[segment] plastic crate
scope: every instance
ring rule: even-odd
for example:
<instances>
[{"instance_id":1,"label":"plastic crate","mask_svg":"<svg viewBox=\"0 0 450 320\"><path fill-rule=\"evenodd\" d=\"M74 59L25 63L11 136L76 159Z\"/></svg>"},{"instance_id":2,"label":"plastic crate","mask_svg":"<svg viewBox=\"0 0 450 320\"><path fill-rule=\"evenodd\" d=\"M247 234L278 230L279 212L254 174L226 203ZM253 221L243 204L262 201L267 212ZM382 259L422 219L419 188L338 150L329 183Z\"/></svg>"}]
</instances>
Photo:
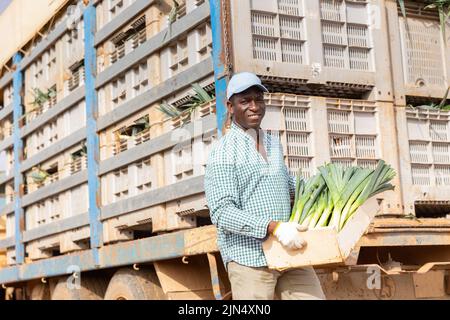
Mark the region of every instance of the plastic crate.
<instances>
[{"instance_id":1,"label":"plastic crate","mask_svg":"<svg viewBox=\"0 0 450 320\"><path fill-rule=\"evenodd\" d=\"M179 73L210 57L212 50L212 36L211 27L209 22L205 22L194 29L188 32L171 42L170 46L163 48L160 52L160 67L161 81L165 81Z\"/></svg>"},{"instance_id":2,"label":"plastic crate","mask_svg":"<svg viewBox=\"0 0 450 320\"><path fill-rule=\"evenodd\" d=\"M114 19L118 15L122 12L137 0L103 0L98 3L96 7L97 19L97 30L99 30Z\"/></svg>"},{"instance_id":3,"label":"plastic crate","mask_svg":"<svg viewBox=\"0 0 450 320\"><path fill-rule=\"evenodd\" d=\"M102 161L138 146L160 135L161 133L162 120L163 114L157 110L156 105L152 105L146 108L128 118L116 123L99 133L100 143L100 160ZM147 126L140 126L139 123L147 123Z\"/></svg>"},{"instance_id":4,"label":"plastic crate","mask_svg":"<svg viewBox=\"0 0 450 320\"><path fill-rule=\"evenodd\" d=\"M339 163L345 166L350 166L357 165L374 169L378 161L381 157L381 150L379 138L379 128L377 128L377 111L376 103L359 101L343 100L327 100L327 107L328 127L330 146L330 157L332 162Z\"/></svg>"},{"instance_id":5,"label":"plastic crate","mask_svg":"<svg viewBox=\"0 0 450 320\"><path fill-rule=\"evenodd\" d=\"M25 215L26 231L31 230L81 214L86 214L88 211L88 195L87 184L85 184L50 197L30 206L25 209ZM65 253L89 248L89 226L77 229L65 231L61 233L51 235L27 242L26 249L29 259L34 260L51 257L59 253Z\"/></svg>"},{"instance_id":6,"label":"plastic crate","mask_svg":"<svg viewBox=\"0 0 450 320\"><path fill-rule=\"evenodd\" d=\"M106 85L99 89L99 114L103 115L111 111L131 99L150 89L150 73L147 60L144 60L139 63L120 76L117 77Z\"/></svg>"},{"instance_id":7,"label":"plastic crate","mask_svg":"<svg viewBox=\"0 0 450 320\"><path fill-rule=\"evenodd\" d=\"M388 55L387 47L378 37L380 30L373 27L371 12L380 4L376 1L312 0L275 0L261 1L253 0L241 1L233 0L231 4L231 23L233 34L233 57L234 71L252 71L261 76L300 79L314 83L324 83L358 84L369 87L375 85L377 81L375 70L375 49L382 55Z\"/></svg>"},{"instance_id":8,"label":"plastic crate","mask_svg":"<svg viewBox=\"0 0 450 320\"><path fill-rule=\"evenodd\" d=\"M105 243L110 243L120 241L129 240L134 238L134 231L143 231L155 233L187 228L195 227L196 218L190 217L181 217L171 210L172 205L168 203L167 205L158 205L112 218L104 221L104 239ZM118 201L142 194L160 187L164 185L164 173L155 169L163 166L163 160L162 155L155 155L149 159L145 159L129 165L112 173L106 175L101 178L102 186L102 205L106 205Z\"/></svg>"},{"instance_id":9,"label":"plastic crate","mask_svg":"<svg viewBox=\"0 0 450 320\"><path fill-rule=\"evenodd\" d=\"M74 64L84 59L84 22L82 18L77 21L74 24L63 36L61 39L62 43L62 50L64 58L63 61L63 66L65 70L69 69Z\"/></svg>"},{"instance_id":10,"label":"plastic crate","mask_svg":"<svg viewBox=\"0 0 450 320\"><path fill-rule=\"evenodd\" d=\"M85 82L85 71L84 60L80 59L69 66L66 70L64 76L64 83L63 96L66 97L73 91L79 87L83 86Z\"/></svg>"},{"instance_id":11,"label":"plastic crate","mask_svg":"<svg viewBox=\"0 0 450 320\"><path fill-rule=\"evenodd\" d=\"M191 158L177 158L173 148L168 149L153 156L149 159L145 159L116 170L101 177L102 201L103 206L147 192L157 188L169 185L193 176L203 175L208 155L216 136L215 132L195 138L182 145L190 150ZM125 214L105 221L104 234L105 242L113 242L133 239L133 235L136 230L156 233L188 228L197 227L196 216L201 211L205 213L205 196L200 194L137 211ZM155 136L178 129L189 122L196 121L209 116L214 118L215 102L213 101L197 108L183 124L180 119L168 119L155 126ZM153 106L142 114L149 114L151 119L155 119L154 116L162 120L163 114ZM192 167L192 176L187 171L188 167ZM142 140L143 136L137 135L138 142ZM175 102L179 100L180 94L176 94ZM128 149L134 147L128 144L124 148ZM165 167L165 171L156 170ZM188 160L185 166L184 160ZM137 140L133 139L133 144Z\"/></svg>"},{"instance_id":12,"label":"plastic crate","mask_svg":"<svg viewBox=\"0 0 450 320\"><path fill-rule=\"evenodd\" d=\"M149 89L161 83L194 65L210 57L212 49L212 34L209 22L204 22L171 42L160 50L146 57L134 65L130 65L127 70L99 88L99 114L103 115ZM140 45L163 29L168 27L164 14L167 8L170 8L173 4L169 2L168 6L159 5L154 8L150 6L143 15L132 21L99 46L98 70L101 72L132 52ZM190 1L186 5L192 10L202 3L201 1ZM186 13L186 6L183 5L184 9L180 17Z\"/></svg>"},{"instance_id":13,"label":"plastic crate","mask_svg":"<svg viewBox=\"0 0 450 320\"><path fill-rule=\"evenodd\" d=\"M165 211L164 206L156 206L154 207L148 208L105 220L103 224L103 239L104 243L112 243L120 241L133 240L134 238L134 231L144 231L151 232L153 223L157 217L163 216Z\"/></svg>"},{"instance_id":14,"label":"plastic crate","mask_svg":"<svg viewBox=\"0 0 450 320\"><path fill-rule=\"evenodd\" d=\"M101 72L124 57L132 52L145 42L154 29L159 27L154 23L151 25L148 11L146 13L134 19L124 27L115 32L114 35L100 45L97 50L99 52L98 67L98 71Z\"/></svg>"},{"instance_id":15,"label":"plastic crate","mask_svg":"<svg viewBox=\"0 0 450 320\"><path fill-rule=\"evenodd\" d=\"M181 112L179 116L170 118L159 110L157 111L162 117L163 124L162 128L162 132L165 133L171 132L176 129L181 128L186 125L216 112L215 100L213 100L197 107L192 113L185 109L195 98L195 93L192 87L189 87L182 90L178 91L167 97L162 101L160 103L165 103L177 108L179 110L185 110ZM215 95L214 88L214 80L213 76L209 76L197 83L203 88L203 89ZM158 102L158 108L160 105Z\"/></svg>"},{"instance_id":16,"label":"plastic crate","mask_svg":"<svg viewBox=\"0 0 450 320\"><path fill-rule=\"evenodd\" d=\"M398 8L396 13L398 17L397 25L393 24L390 31L400 41L396 41L392 50L397 55L402 64L394 65L394 72L403 76L404 91L397 95L429 97L442 98L448 86L450 75L449 69L450 53L450 42L445 43L443 40L440 26L439 17L437 10L423 10L424 4L419 2L406 2L406 20ZM450 34L450 26L447 22L446 27L446 34Z\"/></svg>"},{"instance_id":17,"label":"plastic crate","mask_svg":"<svg viewBox=\"0 0 450 320\"><path fill-rule=\"evenodd\" d=\"M56 87L60 79L60 73L62 61L64 58L61 54L59 40L38 57L25 69L24 74L25 98L25 102L28 103L34 100L33 91L34 89L38 89L44 92L54 86Z\"/></svg>"},{"instance_id":18,"label":"plastic crate","mask_svg":"<svg viewBox=\"0 0 450 320\"><path fill-rule=\"evenodd\" d=\"M9 137L11 137L13 134L14 130L12 117L7 117L1 121L0 122L0 141L2 141Z\"/></svg>"},{"instance_id":19,"label":"plastic crate","mask_svg":"<svg viewBox=\"0 0 450 320\"><path fill-rule=\"evenodd\" d=\"M103 206L113 203L153 190L158 187L156 157L153 156L130 164L107 174L101 177L102 203Z\"/></svg>"},{"instance_id":20,"label":"plastic crate","mask_svg":"<svg viewBox=\"0 0 450 320\"><path fill-rule=\"evenodd\" d=\"M448 202L450 191L450 112L446 111L432 110L426 110L403 108L398 107L397 114L398 142L400 149L400 158L402 187L406 213L414 214L416 201L424 204L439 204L440 201Z\"/></svg>"},{"instance_id":21,"label":"plastic crate","mask_svg":"<svg viewBox=\"0 0 450 320\"><path fill-rule=\"evenodd\" d=\"M49 236L42 239L30 242L25 245L25 252L29 260L33 261L41 259L49 258L58 254L60 246L60 241L61 235L60 234Z\"/></svg>"},{"instance_id":22,"label":"plastic crate","mask_svg":"<svg viewBox=\"0 0 450 320\"><path fill-rule=\"evenodd\" d=\"M35 166L44 172L45 172L49 175L42 181L36 181L32 178L32 174L36 169L33 167L24 173L24 190L25 194L30 194L43 187L48 186L57 181L68 177L75 174L80 171L87 169L86 158L84 147L85 141L84 141L79 144L74 146L55 156Z\"/></svg>"},{"instance_id":23,"label":"plastic crate","mask_svg":"<svg viewBox=\"0 0 450 320\"><path fill-rule=\"evenodd\" d=\"M0 240L1 240L5 239L6 235L6 218L4 217L0 217ZM0 268L5 266L7 263L6 255L6 251L3 247L1 250L0 248Z\"/></svg>"},{"instance_id":24,"label":"plastic crate","mask_svg":"<svg viewBox=\"0 0 450 320\"><path fill-rule=\"evenodd\" d=\"M6 217L6 238L9 238L14 236L15 234L15 225L14 214L8 214Z\"/></svg>"},{"instance_id":25,"label":"plastic crate","mask_svg":"<svg viewBox=\"0 0 450 320\"><path fill-rule=\"evenodd\" d=\"M7 238L14 237L15 231L15 223L14 214L10 214L6 216L6 228L5 237ZM6 257L6 264L11 265L15 264L15 252L14 248L7 248Z\"/></svg>"},{"instance_id":26,"label":"plastic crate","mask_svg":"<svg viewBox=\"0 0 450 320\"><path fill-rule=\"evenodd\" d=\"M26 230L30 230L41 227L48 224L62 219L64 209L63 204L66 199L64 193L59 195L50 197L35 204L31 205L25 209L25 224Z\"/></svg>"},{"instance_id":27,"label":"plastic crate","mask_svg":"<svg viewBox=\"0 0 450 320\"><path fill-rule=\"evenodd\" d=\"M3 90L3 106L6 107L12 104L13 102L13 87L12 82L11 84L4 87Z\"/></svg>"},{"instance_id":28,"label":"plastic crate","mask_svg":"<svg viewBox=\"0 0 450 320\"><path fill-rule=\"evenodd\" d=\"M11 175L14 171L14 155L13 148L9 148L5 150L5 157L6 161L4 171L5 169L5 175L7 176Z\"/></svg>"},{"instance_id":29,"label":"plastic crate","mask_svg":"<svg viewBox=\"0 0 450 320\"><path fill-rule=\"evenodd\" d=\"M166 118L163 125L163 130L165 133L173 131L173 130L181 128L186 125L209 115L215 113L216 104L214 99L214 101L208 102L202 105L197 108L191 113L188 111L182 112L179 116L169 119ZM180 104L184 99L178 101ZM186 96L186 101L190 100Z\"/></svg>"},{"instance_id":30,"label":"plastic crate","mask_svg":"<svg viewBox=\"0 0 450 320\"><path fill-rule=\"evenodd\" d=\"M13 248L8 248L6 252L6 261L7 265L14 265L16 264L16 260L15 249Z\"/></svg>"},{"instance_id":31,"label":"plastic crate","mask_svg":"<svg viewBox=\"0 0 450 320\"><path fill-rule=\"evenodd\" d=\"M119 106L135 97L211 56L212 46L212 36L211 27L209 21L201 24L177 38L172 40L169 44L138 62L98 89L99 116L106 114ZM168 28L167 16L173 4L169 1L164 1L154 6L150 6L143 15L131 21L99 46L98 72L103 71L132 52L140 45L162 30ZM181 1L178 19L201 5L204 1Z\"/></svg>"},{"instance_id":32,"label":"plastic crate","mask_svg":"<svg viewBox=\"0 0 450 320\"><path fill-rule=\"evenodd\" d=\"M103 229L104 243L110 243L134 239L134 231L145 231L149 233L158 233L193 228L197 227L197 214L209 215L204 194L200 194L194 196L183 198L176 201L169 202L164 205L160 205L129 213L113 218L105 220Z\"/></svg>"},{"instance_id":33,"label":"plastic crate","mask_svg":"<svg viewBox=\"0 0 450 320\"><path fill-rule=\"evenodd\" d=\"M10 182L5 184L5 205L10 204L14 202L15 195L14 194L14 187L13 183Z\"/></svg>"},{"instance_id":34,"label":"plastic crate","mask_svg":"<svg viewBox=\"0 0 450 320\"><path fill-rule=\"evenodd\" d=\"M107 157L114 156L131 149L148 141L152 138L152 132L149 121L148 128L140 128L138 133L133 131L134 125L138 122L143 119L149 119L148 115L143 116L145 117L140 117L136 120L131 122L127 120L127 125L121 126L120 129L108 132L111 136L110 142L105 145L110 151Z\"/></svg>"},{"instance_id":35,"label":"plastic crate","mask_svg":"<svg viewBox=\"0 0 450 320\"><path fill-rule=\"evenodd\" d=\"M194 95L191 87L175 92L172 96L167 96L164 100L149 106L128 118L119 122L100 132L100 158L102 161L126 151L157 137L162 134L167 133L191 121L187 113L173 119L169 119L164 113L160 111L160 103L164 102L174 106L179 107L190 100L190 97ZM200 119L215 111L215 102L213 101L200 107L193 114L193 119ZM213 77L209 76L198 83L207 90L213 89ZM133 134L133 126L145 120L150 126L136 134Z\"/></svg>"},{"instance_id":36,"label":"plastic crate","mask_svg":"<svg viewBox=\"0 0 450 320\"><path fill-rule=\"evenodd\" d=\"M57 119L53 119L30 135L25 139L25 144L26 152L25 157L30 158L55 143L60 139L61 139L68 134L64 134L64 131L66 131L67 127L63 125L63 122L61 118Z\"/></svg>"},{"instance_id":37,"label":"plastic crate","mask_svg":"<svg viewBox=\"0 0 450 320\"><path fill-rule=\"evenodd\" d=\"M86 126L86 111L85 102L82 101L59 116L51 120L29 135L25 138L26 158L30 158L50 146L80 129Z\"/></svg>"},{"instance_id":38,"label":"plastic crate","mask_svg":"<svg viewBox=\"0 0 450 320\"><path fill-rule=\"evenodd\" d=\"M278 93L265 94L266 107L266 115L261 126L272 134L279 137L284 149L285 161L291 174L295 175L299 173L303 178L308 178L317 172L317 167L329 162L336 163L346 166L358 166L374 168L380 159L384 160L399 172L397 145L392 138L395 134L394 107L392 103L386 103L358 100L339 99ZM387 192L379 196L383 201L383 213L402 213L402 201L399 186L399 173L393 182L396 187L395 192Z\"/></svg>"},{"instance_id":39,"label":"plastic crate","mask_svg":"<svg viewBox=\"0 0 450 320\"><path fill-rule=\"evenodd\" d=\"M217 132L208 133L179 144L168 150L164 151L165 170L166 178L165 184L168 185L190 178L204 174L209 153L214 143L217 139Z\"/></svg>"},{"instance_id":40,"label":"plastic crate","mask_svg":"<svg viewBox=\"0 0 450 320\"><path fill-rule=\"evenodd\" d=\"M284 151L287 165L291 174L296 175L300 172L301 176L308 179L311 175L313 170L314 148L312 138L312 120L311 101L309 97L288 94L276 93L274 94L266 94L265 98L266 104L266 115L261 126L271 134L278 137L281 141L284 147Z\"/></svg>"},{"instance_id":41,"label":"plastic crate","mask_svg":"<svg viewBox=\"0 0 450 320\"><path fill-rule=\"evenodd\" d=\"M65 204L64 217L65 219L79 215L88 213L89 204L88 195L88 184L83 184L66 192L67 201ZM64 253L78 250L89 249L90 230L89 226L66 231L61 234L60 245L60 252Z\"/></svg>"}]
</instances>

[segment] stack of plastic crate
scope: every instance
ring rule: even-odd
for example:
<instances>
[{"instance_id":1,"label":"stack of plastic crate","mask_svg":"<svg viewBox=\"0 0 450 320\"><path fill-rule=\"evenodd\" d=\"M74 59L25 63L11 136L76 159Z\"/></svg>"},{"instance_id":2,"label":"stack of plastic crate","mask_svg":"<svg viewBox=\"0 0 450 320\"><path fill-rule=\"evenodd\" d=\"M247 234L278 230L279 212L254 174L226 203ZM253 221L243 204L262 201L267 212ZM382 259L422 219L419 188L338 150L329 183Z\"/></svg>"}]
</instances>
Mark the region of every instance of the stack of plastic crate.
<instances>
[{"instance_id":1,"label":"stack of plastic crate","mask_svg":"<svg viewBox=\"0 0 450 320\"><path fill-rule=\"evenodd\" d=\"M62 224L74 217L87 214L88 210L86 174L87 170L87 162L84 145L77 145L45 161L25 172L26 193L23 198L23 204L25 208L25 230L24 237L28 243L26 250L29 258L33 260L52 256L57 253L63 253L88 247L89 234L85 228L83 232L77 230L67 229L60 232L53 232L49 229L59 230ZM46 177L42 180L33 178L39 170Z\"/></svg>"},{"instance_id":2,"label":"stack of plastic crate","mask_svg":"<svg viewBox=\"0 0 450 320\"><path fill-rule=\"evenodd\" d=\"M397 108L398 145L399 143L402 187L406 213L413 214L417 211L416 205L425 208L425 214L445 215L448 211L450 188L450 112L446 111L408 108Z\"/></svg>"},{"instance_id":3,"label":"stack of plastic crate","mask_svg":"<svg viewBox=\"0 0 450 320\"><path fill-rule=\"evenodd\" d=\"M159 58L157 52L146 55L132 63L123 63L138 52L146 42L161 30L163 23L162 18L165 12L164 5L157 3L149 3L146 7L140 8L131 19L115 30L96 47L99 54L98 65L98 72L106 74L119 65L122 71L103 84L98 88L99 108L99 116L107 117L114 110L124 108L125 103L134 101L145 92L159 84L159 71L155 70L159 66ZM100 158L101 162L112 161L117 157L124 158L158 134L157 126L159 121L155 116L155 111L150 106L134 114L129 114L119 121L112 123L104 130L99 132L100 140ZM106 206L135 197L157 188L160 184L158 180L156 170L158 159L151 154L136 161L127 161L123 166L109 170L101 171L101 206ZM133 231L126 229L135 225L148 225L146 216L160 209L157 207L128 214L132 218L120 217L105 220L103 241L106 243L133 238ZM102 1L97 7L97 17L99 32L108 28L108 24L121 17L120 13L134 10L133 6L134 1L115 3L108 1Z\"/></svg>"},{"instance_id":4,"label":"stack of plastic crate","mask_svg":"<svg viewBox=\"0 0 450 320\"><path fill-rule=\"evenodd\" d=\"M442 98L449 84L450 74L449 66L450 56L450 43L448 39L450 24L445 24L447 40L444 40L441 28L438 10L434 9L425 9L427 3L423 1L405 1L405 9L406 17L404 17L396 1L388 1L386 5L389 22L389 33L391 37L391 58L396 100L396 104L401 106L407 103L413 103L416 98Z\"/></svg>"},{"instance_id":5,"label":"stack of plastic crate","mask_svg":"<svg viewBox=\"0 0 450 320\"><path fill-rule=\"evenodd\" d=\"M14 264L15 260L15 251L13 246L14 226L14 203L15 199L14 188L13 180L7 180L4 185L4 206L0 210L0 218L5 221L5 232L4 239L8 241L9 245L5 246L6 252L6 261L8 265Z\"/></svg>"},{"instance_id":6,"label":"stack of plastic crate","mask_svg":"<svg viewBox=\"0 0 450 320\"><path fill-rule=\"evenodd\" d=\"M189 207L198 200L190 198L180 202L176 194L162 191L178 183L188 189L189 183L185 181L190 172L174 172L172 167L175 163L177 153L171 150L178 144L174 139L186 133L176 119L168 120L165 114L159 110L161 103L175 104L181 100L188 101L194 94L190 84L196 83L209 90L214 81L211 57L212 38L209 20L209 1L188 0L180 2L173 22L167 21L173 5L172 1L150 2L145 6L138 2L123 2L122 12L111 18L111 4L104 0L97 6L98 32L101 37L97 44L98 90L99 109L100 167L103 231L103 241L107 243L134 238L138 236L196 226L194 217L174 214L186 202ZM198 148L205 148L212 143L214 136L196 137L191 141L184 139L185 143L193 143L196 155ZM155 200L153 205L130 205L140 203L140 199L157 199L157 193L170 197L171 201ZM198 112L210 113L214 103L210 103L194 114L193 121L201 118ZM195 170L195 178L204 174L204 159L194 159L201 163ZM125 15L130 18L123 20L119 28L108 29L116 19L122 19ZM205 212L205 200L201 197L202 204L198 206ZM212 114L208 122L214 122Z\"/></svg>"},{"instance_id":7,"label":"stack of plastic crate","mask_svg":"<svg viewBox=\"0 0 450 320\"><path fill-rule=\"evenodd\" d=\"M6 238L6 220L4 217L0 217L0 240L2 240ZM0 267L2 267L6 265L6 251L3 247L1 250L0 248Z\"/></svg>"},{"instance_id":8,"label":"stack of plastic crate","mask_svg":"<svg viewBox=\"0 0 450 320\"><path fill-rule=\"evenodd\" d=\"M24 115L20 122L21 134L24 144L23 160L21 164L21 171L24 176L22 203L25 217L25 228L23 236L26 258L33 260L49 257L63 253L88 247L89 233L72 240L72 234L77 232L77 223L68 223L74 215L87 214L87 170L85 141L86 115L86 106L84 100L85 69L84 64L84 25L82 12L80 4L79 9L71 13L70 20L58 19L54 28L49 29L45 37L53 40L42 49L40 45L30 46L30 55L35 56L29 62L25 56L26 63L23 70L24 78Z\"/></svg>"},{"instance_id":9,"label":"stack of plastic crate","mask_svg":"<svg viewBox=\"0 0 450 320\"><path fill-rule=\"evenodd\" d=\"M266 79L277 82L277 78L295 80L297 84L316 84L329 91L333 89L346 90L350 92L369 93L375 85L384 86L382 76L375 72L375 63L383 60L388 52L387 44L383 36L384 25L373 27L373 13L379 6L378 1L310 0L289 0L243 1L232 0L231 5L231 25L233 33L233 62L235 71L245 70L254 72ZM383 86L382 95L386 90Z\"/></svg>"},{"instance_id":10,"label":"stack of plastic crate","mask_svg":"<svg viewBox=\"0 0 450 320\"><path fill-rule=\"evenodd\" d=\"M438 10L432 9L425 9L426 3L422 1L405 2L405 17L396 1L388 1L386 5L391 41L391 59L396 110L397 139L399 148L401 187L404 201L405 213L423 216L445 217L449 209L448 197L449 187L450 149L448 145L449 139L449 111L441 111L427 106L439 104L449 86L450 72L449 68L450 56L450 43L448 39L444 40L444 32L441 28ZM445 33L448 37L450 27L447 22Z\"/></svg>"},{"instance_id":11,"label":"stack of plastic crate","mask_svg":"<svg viewBox=\"0 0 450 320\"><path fill-rule=\"evenodd\" d=\"M395 120L393 104L366 100L343 99L296 95L283 93L270 93L265 96L267 111L262 126L270 134L279 137L284 149L286 164L293 175L299 175L304 178L308 178L317 172L316 168L326 163L335 163L344 166L356 166L374 168L379 160L383 159L399 173L396 140L391 138L395 135ZM384 213L402 213L402 204L399 175L393 181L396 187L395 192L387 192L379 196L382 201Z\"/></svg>"},{"instance_id":12,"label":"stack of plastic crate","mask_svg":"<svg viewBox=\"0 0 450 320\"><path fill-rule=\"evenodd\" d=\"M2 101L3 101L0 105L1 109L0 110L0 148L1 148L0 152L5 151L7 161L5 171L5 175L8 176L12 173L12 162L13 154L12 137L14 129L13 124L13 92L12 83L7 85L3 88L2 95Z\"/></svg>"}]
</instances>

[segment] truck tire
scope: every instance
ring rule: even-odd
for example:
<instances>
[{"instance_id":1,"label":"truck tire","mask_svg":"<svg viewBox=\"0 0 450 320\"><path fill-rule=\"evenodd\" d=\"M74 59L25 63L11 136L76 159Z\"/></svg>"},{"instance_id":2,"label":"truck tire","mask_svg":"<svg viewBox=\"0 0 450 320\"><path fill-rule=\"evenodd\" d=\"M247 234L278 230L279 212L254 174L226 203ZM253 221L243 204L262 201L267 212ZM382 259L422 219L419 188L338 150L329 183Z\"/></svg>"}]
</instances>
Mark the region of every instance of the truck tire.
<instances>
[{"instance_id":1,"label":"truck tire","mask_svg":"<svg viewBox=\"0 0 450 320\"><path fill-rule=\"evenodd\" d=\"M48 284L40 283L36 283L32 288L30 294L30 300L50 300L50 289Z\"/></svg>"},{"instance_id":2,"label":"truck tire","mask_svg":"<svg viewBox=\"0 0 450 320\"><path fill-rule=\"evenodd\" d=\"M67 283L68 277L62 277L57 283L53 291L51 298L53 300L102 300L106 291L107 285L107 280L102 277L95 277L91 276L81 275L80 289L72 289L68 288Z\"/></svg>"},{"instance_id":3,"label":"truck tire","mask_svg":"<svg viewBox=\"0 0 450 320\"><path fill-rule=\"evenodd\" d=\"M167 299L162 289L158 278L153 269L146 269L136 270L129 268L123 268L116 272L110 281L105 296L105 300L165 300Z\"/></svg>"}]
</instances>

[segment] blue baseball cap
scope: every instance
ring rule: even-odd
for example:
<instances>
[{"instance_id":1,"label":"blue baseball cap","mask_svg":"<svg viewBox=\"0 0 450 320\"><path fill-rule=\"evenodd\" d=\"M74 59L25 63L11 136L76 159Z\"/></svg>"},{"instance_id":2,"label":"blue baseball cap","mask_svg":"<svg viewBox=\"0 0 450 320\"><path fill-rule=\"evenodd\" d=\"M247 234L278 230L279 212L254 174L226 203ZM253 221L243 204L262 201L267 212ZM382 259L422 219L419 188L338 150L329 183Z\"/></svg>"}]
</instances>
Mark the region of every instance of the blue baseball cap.
<instances>
[{"instance_id":1,"label":"blue baseball cap","mask_svg":"<svg viewBox=\"0 0 450 320\"><path fill-rule=\"evenodd\" d=\"M268 92L268 89L264 86L263 86L261 81L259 77L258 77L253 73L247 72L243 72L234 75L230 80L228 84L227 91L227 98L228 100L234 95L242 92L253 86L258 86L263 92Z\"/></svg>"}]
</instances>

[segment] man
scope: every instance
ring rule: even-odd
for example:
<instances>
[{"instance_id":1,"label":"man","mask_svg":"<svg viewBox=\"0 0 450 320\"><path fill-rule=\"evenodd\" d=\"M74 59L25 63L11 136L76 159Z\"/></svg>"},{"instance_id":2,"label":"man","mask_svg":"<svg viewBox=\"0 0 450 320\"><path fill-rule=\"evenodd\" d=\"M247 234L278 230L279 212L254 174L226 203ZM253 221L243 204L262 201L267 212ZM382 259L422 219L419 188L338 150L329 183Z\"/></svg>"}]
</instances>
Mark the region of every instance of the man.
<instances>
[{"instance_id":1,"label":"man","mask_svg":"<svg viewBox=\"0 0 450 320\"><path fill-rule=\"evenodd\" d=\"M219 248L230 279L233 298L237 300L274 299L275 295L282 299L325 299L319 280L312 267L290 270L282 272L268 269L262 247L262 243L270 234L274 234L283 245L292 249L299 249L306 244L300 232L307 230L296 223L287 222L291 212L291 203L295 190L295 178L289 175L283 156L282 147L278 139L263 132L260 126L265 114L264 92L268 91L261 83L260 79L254 74L245 72L232 76L227 89L227 110L232 119L230 129L213 148L209 157L205 177L205 191L212 221L217 226Z\"/></svg>"}]
</instances>

